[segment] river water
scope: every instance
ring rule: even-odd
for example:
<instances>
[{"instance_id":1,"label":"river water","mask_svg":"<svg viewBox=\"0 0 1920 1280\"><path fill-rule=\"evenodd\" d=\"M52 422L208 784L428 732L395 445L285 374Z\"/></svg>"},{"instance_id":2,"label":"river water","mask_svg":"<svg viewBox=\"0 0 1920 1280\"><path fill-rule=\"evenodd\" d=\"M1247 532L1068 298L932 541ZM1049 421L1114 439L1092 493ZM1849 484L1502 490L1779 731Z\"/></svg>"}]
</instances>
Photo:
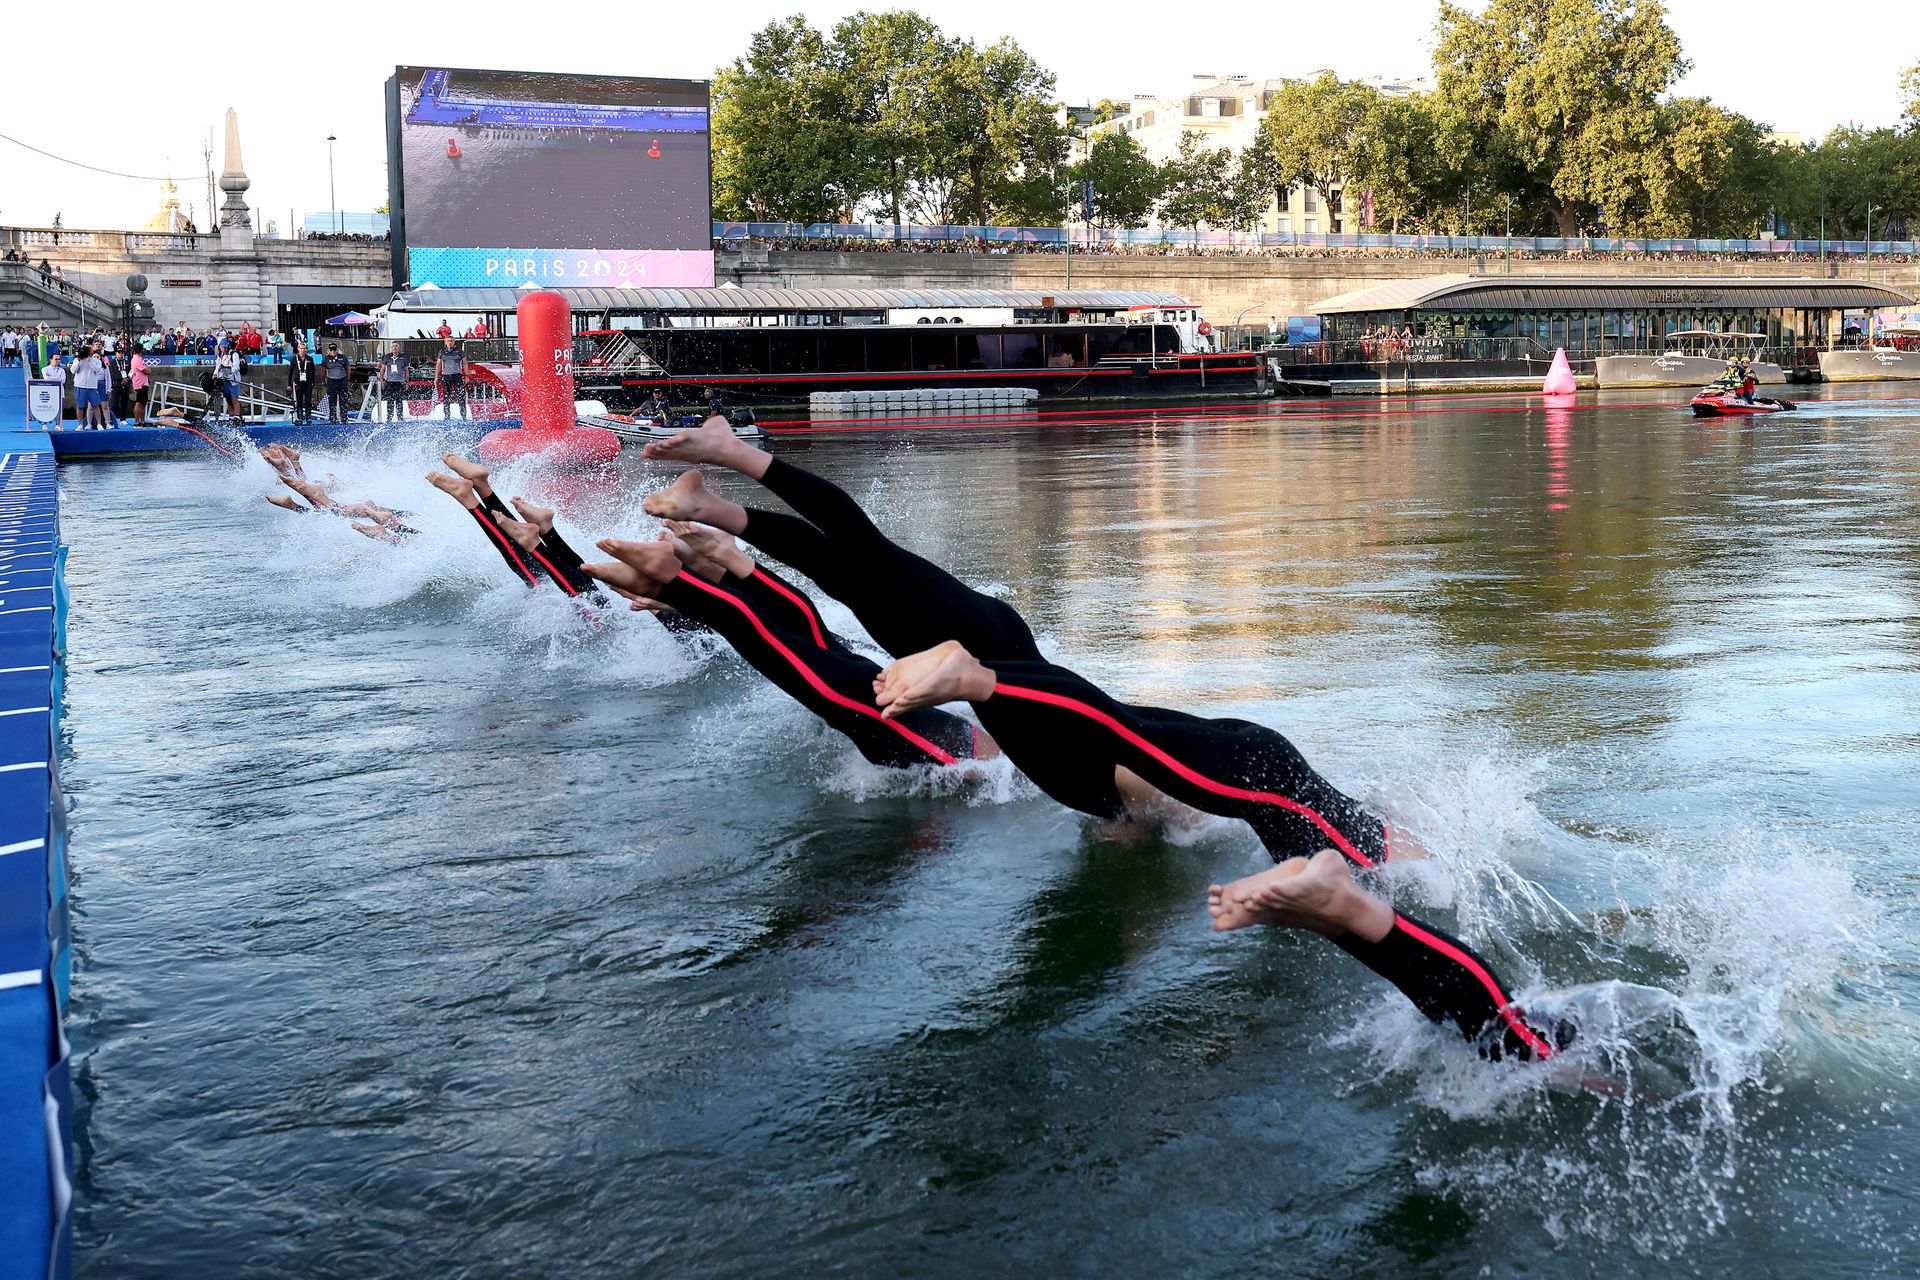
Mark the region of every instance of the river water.
<instances>
[{"instance_id":1,"label":"river water","mask_svg":"<svg viewBox=\"0 0 1920 1280\"><path fill-rule=\"evenodd\" d=\"M456 506L420 483L430 449L308 458L342 490L414 509L422 536L399 549L263 505L267 469L185 457L63 467L73 604L63 778L71 808L83 1276L1407 1275L1910 1275L1920 1268L1920 1026L1920 860L1920 401L1867 392L1756 423L1698 423L1646 391L1550 410L1515 396L1050 417L1041 425L782 437L775 450L848 486L898 539L1018 605L1048 648L1124 698L1258 720L1284 730L1336 783L1406 817L1437 853L1386 875L1397 903L1469 938L1533 1001L1581 1009L1589 1034L1563 1068L1483 1063L1337 950L1299 933L1207 930L1204 886L1267 865L1249 830L1229 823L1132 844L1107 841L1013 776L882 775L734 659L622 612L596 631L558 598L519 589ZM628 457L617 482L512 476L503 489L559 499L576 534L646 530L637 497L674 470Z\"/></svg>"}]
</instances>

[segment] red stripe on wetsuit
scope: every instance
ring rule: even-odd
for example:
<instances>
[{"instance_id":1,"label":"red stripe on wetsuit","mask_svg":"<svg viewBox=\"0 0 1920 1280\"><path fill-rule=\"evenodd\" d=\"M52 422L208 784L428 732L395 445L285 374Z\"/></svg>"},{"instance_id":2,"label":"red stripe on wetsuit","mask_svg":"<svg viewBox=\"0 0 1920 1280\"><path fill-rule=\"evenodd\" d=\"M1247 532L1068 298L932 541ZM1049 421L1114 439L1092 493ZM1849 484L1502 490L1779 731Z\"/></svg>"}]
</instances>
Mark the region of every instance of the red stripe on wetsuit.
<instances>
[{"instance_id":1,"label":"red stripe on wetsuit","mask_svg":"<svg viewBox=\"0 0 1920 1280\"><path fill-rule=\"evenodd\" d=\"M1058 707L1090 718L1148 754L1192 784L1227 798L1274 805L1308 820L1329 839L1340 852L1359 865L1370 868L1377 865L1321 814L1307 805L1276 793L1238 787L1206 777L1099 709L1066 696L1015 686L1000 678L995 685L995 696L1005 695Z\"/></svg>"},{"instance_id":2,"label":"red stripe on wetsuit","mask_svg":"<svg viewBox=\"0 0 1920 1280\"><path fill-rule=\"evenodd\" d=\"M819 695L836 704L885 724L941 765L955 763L955 757L898 721L887 719L876 706L848 698L832 689L796 654L773 635L752 608L737 596L708 584L692 573L682 572L672 581L681 582L731 606L745 616L764 642L784 658Z\"/></svg>"}]
</instances>

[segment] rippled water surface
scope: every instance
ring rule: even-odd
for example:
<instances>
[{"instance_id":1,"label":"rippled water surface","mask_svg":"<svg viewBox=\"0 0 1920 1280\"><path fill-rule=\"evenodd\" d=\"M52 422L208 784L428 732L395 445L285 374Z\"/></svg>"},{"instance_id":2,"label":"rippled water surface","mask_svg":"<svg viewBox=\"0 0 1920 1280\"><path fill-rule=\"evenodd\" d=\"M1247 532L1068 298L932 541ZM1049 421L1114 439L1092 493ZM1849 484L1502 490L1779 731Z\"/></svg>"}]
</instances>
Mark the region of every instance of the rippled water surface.
<instances>
[{"instance_id":1,"label":"rippled water surface","mask_svg":"<svg viewBox=\"0 0 1920 1280\"><path fill-rule=\"evenodd\" d=\"M344 492L414 509L422 537L397 549L266 507L267 469L185 457L63 466L73 602L66 754L77 942L72 1031L83 1099L78 1255L84 1276L1393 1275L1910 1275L1920 1270L1917 875L1920 828L1920 403L1893 390L1747 424L1698 424L1645 391L1553 411L1516 396L1205 410L776 441L780 454L846 484L899 540L1013 601L1051 650L1127 699L1254 718L1287 732L1332 779L1421 828L1438 856L1388 873L1397 902L1469 937L1533 1000L1579 1007L1592 1031L1567 1069L1481 1063L1340 952L1304 934L1208 932L1204 886L1266 865L1242 826L1114 844L1011 777L883 776L736 661L622 612L595 631L557 597L519 589L456 506L421 483L430 449L308 458ZM614 481L512 476L505 489L558 500L576 534L647 531L637 497L673 471L629 457Z\"/></svg>"}]
</instances>

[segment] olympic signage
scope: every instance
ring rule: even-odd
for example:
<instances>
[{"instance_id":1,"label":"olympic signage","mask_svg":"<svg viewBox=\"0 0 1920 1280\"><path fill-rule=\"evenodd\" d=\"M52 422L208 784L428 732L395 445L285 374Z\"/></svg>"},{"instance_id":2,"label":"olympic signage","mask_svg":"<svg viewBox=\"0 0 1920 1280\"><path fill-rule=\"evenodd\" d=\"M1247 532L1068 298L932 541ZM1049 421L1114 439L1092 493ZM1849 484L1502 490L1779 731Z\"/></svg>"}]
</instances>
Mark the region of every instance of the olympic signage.
<instances>
[{"instance_id":1,"label":"olympic signage","mask_svg":"<svg viewBox=\"0 0 1920 1280\"><path fill-rule=\"evenodd\" d=\"M518 288L527 284L558 287L713 287L714 271L712 252L705 250L560 250L432 247L409 249L411 277L416 286L429 281L442 288L481 286Z\"/></svg>"},{"instance_id":2,"label":"olympic signage","mask_svg":"<svg viewBox=\"0 0 1920 1280\"><path fill-rule=\"evenodd\" d=\"M29 418L36 423L51 425L59 422L63 416L64 381L32 379L28 383L27 405Z\"/></svg>"}]
</instances>

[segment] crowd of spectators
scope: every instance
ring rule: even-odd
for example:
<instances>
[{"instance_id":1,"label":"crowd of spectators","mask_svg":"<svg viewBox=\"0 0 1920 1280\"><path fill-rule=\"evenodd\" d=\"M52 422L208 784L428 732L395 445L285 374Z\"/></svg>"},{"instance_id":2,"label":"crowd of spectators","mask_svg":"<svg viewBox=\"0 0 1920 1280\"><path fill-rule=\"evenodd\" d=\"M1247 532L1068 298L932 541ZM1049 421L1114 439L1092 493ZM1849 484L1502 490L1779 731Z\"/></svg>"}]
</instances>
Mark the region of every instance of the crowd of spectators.
<instances>
[{"instance_id":1,"label":"crowd of spectators","mask_svg":"<svg viewBox=\"0 0 1920 1280\"><path fill-rule=\"evenodd\" d=\"M1070 248L1074 256L1121 257L1255 257L1319 260L1328 259L1507 260L1560 262L1569 261L1666 262L1686 263L1735 262L1811 263L1822 260L1818 251L1762 252L1572 248L1557 251L1532 248L1507 249L1490 236L1488 244L1477 247L1340 246L1310 245L1262 246L1251 244L1182 244L1164 240L1140 245L1111 241L1075 242ZM1070 249L1065 243L1030 240L997 241L973 236L936 240L892 240L857 237L733 237L714 240L717 252L738 252L748 245L773 250L799 252L1012 255L1066 255ZM1874 261L1911 263L1914 254L1874 254ZM1855 257L1829 247L1827 258Z\"/></svg>"},{"instance_id":2,"label":"crowd of spectators","mask_svg":"<svg viewBox=\"0 0 1920 1280\"><path fill-rule=\"evenodd\" d=\"M390 241L390 233L373 234L361 233L312 231L303 229L298 234L298 239L313 241L385 243Z\"/></svg>"}]
</instances>

